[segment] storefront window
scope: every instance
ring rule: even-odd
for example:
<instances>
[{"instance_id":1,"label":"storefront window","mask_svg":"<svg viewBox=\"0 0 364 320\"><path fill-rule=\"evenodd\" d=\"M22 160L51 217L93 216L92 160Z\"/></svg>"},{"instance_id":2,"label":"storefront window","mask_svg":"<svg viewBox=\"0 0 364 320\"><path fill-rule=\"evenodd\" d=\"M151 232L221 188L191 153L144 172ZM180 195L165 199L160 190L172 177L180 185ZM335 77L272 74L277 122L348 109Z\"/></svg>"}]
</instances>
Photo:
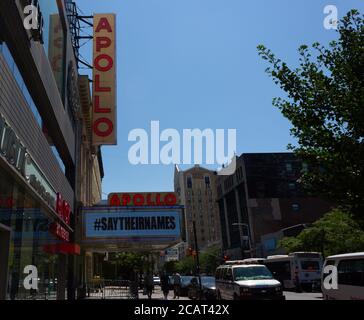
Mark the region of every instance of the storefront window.
<instances>
[{"instance_id":1,"label":"storefront window","mask_svg":"<svg viewBox=\"0 0 364 320\"><path fill-rule=\"evenodd\" d=\"M57 299L57 287L65 287L65 283L60 283L59 279L60 261L61 255L56 253L51 249L60 243L50 232L50 226L53 221L47 216L45 209L26 191L21 187L0 167L0 224L7 226L11 229L10 251L8 261L7 299L15 300L34 299ZM24 285L24 279L28 274L24 274L24 268L31 265L36 266L38 273L38 290L27 290Z\"/></svg>"},{"instance_id":2,"label":"storefront window","mask_svg":"<svg viewBox=\"0 0 364 320\"><path fill-rule=\"evenodd\" d=\"M59 0L39 0L41 10L44 20L44 30L43 28L44 36L43 35L45 51L47 55L61 96L64 103L65 77L65 72L66 68L65 57L66 50L64 25L62 22L58 6Z\"/></svg>"}]
</instances>

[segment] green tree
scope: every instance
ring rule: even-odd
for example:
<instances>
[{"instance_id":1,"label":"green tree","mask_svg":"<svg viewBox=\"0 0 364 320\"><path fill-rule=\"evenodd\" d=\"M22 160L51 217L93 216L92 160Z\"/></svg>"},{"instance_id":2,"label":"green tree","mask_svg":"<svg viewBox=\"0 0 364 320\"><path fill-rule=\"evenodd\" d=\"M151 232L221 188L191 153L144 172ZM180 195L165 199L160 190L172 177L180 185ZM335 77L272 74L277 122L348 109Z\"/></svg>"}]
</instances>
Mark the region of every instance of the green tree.
<instances>
[{"instance_id":1,"label":"green tree","mask_svg":"<svg viewBox=\"0 0 364 320\"><path fill-rule=\"evenodd\" d=\"M338 205L347 207L363 225L364 219L364 45L364 23L363 16L357 10L351 10L339 23L337 40L332 42L326 47L317 43L313 44L311 49L305 45L299 47L299 68L291 69L287 64L279 59L268 49L262 45L258 46L259 55L271 65L266 71L288 96L288 98L275 98L273 104L280 109L283 115L290 120L293 126L291 133L297 140L299 146L289 146L303 161L309 165L310 170L303 175L301 180L306 190L315 195L335 201Z\"/></svg>"},{"instance_id":2,"label":"green tree","mask_svg":"<svg viewBox=\"0 0 364 320\"><path fill-rule=\"evenodd\" d=\"M303 251L314 251L321 252L326 256L343 253L364 251L364 231L362 231L359 224L353 219L351 214L341 209L334 209L319 220L312 224L312 226L304 230L296 237L288 237L281 240L279 246L288 252Z\"/></svg>"},{"instance_id":3,"label":"green tree","mask_svg":"<svg viewBox=\"0 0 364 320\"><path fill-rule=\"evenodd\" d=\"M195 270L195 259L191 256L189 256L182 259L176 263L176 271L182 274L190 274L192 271L192 274Z\"/></svg>"},{"instance_id":4,"label":"green tree","mask_svg":"<svg viewBox=\"0 0 364 320\"><path fill-rule=\"evenodd\" d=\"M221 249L217 246L213 246L205 250L199 254L200 266L200 273L214 274L217 267L221 264L222 260L222 256ZM196 258L192 256L186 256L186 257L177 262L173 265L173 271L176 271L182 274L188 274L196 272ZM168 265L168 268L172 268L172 265ZM164 267L166 268L167 263Z\"/></svg>"},{"instance_id":5,"label":"green tree","mask_svg":"<svg viewBox=\"0 0 364 320\"><path fill-rule=\"evenodd\" d=\"M115 265L116 273L120 272L123 276L129 276L132 272L136 271L140 273L152 270L152 264L149 262L147 253L123 252L115 253L111 255L109 259L109 263Z\"/></svg>"},{"instance_id":6,"label":"green tree","mask_svg":"<svg viewBox=\"0 0 364 320\"><path fill-rule=\"evenodd\" d=\"M168 274L172 274L177 271L177 263L179 262L175 261L169 261L165 263L163 267L164 271Z\"/></svg>"},{"instance_id":7,"label":"green tree","mask_svg":"<svg viewBox=\"0 0 364 320\"><path fill-rule=\"evenodd\" d=\"M221 250L218 246L214 246L209 248L200 255L200 262L201 272L209 274L214 274L216 270L216 268L220 265L222 260L222 255Z\"/></svg>"}]
</instances>

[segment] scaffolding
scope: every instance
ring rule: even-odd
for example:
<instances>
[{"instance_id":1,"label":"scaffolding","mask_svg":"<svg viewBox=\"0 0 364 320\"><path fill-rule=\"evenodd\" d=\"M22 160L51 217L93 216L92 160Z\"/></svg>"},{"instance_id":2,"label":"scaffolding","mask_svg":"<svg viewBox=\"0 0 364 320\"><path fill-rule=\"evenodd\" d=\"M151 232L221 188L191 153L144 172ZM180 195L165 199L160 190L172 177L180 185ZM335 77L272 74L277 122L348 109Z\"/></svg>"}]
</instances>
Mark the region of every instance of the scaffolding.
<instances>
[{"instance_id":1,"label":"scaffolding","mask_svg":"<svg viewBox=\"0 0 364 320\"><path fill-rule=\"evenodd\" d=\"M76 58L77 64L78 69L83 68L89 69L93 69L92 65L88 62L83 57L80 52L80 48L88 42L93 39L93 36L87 33L86 30L88 28L93 28L93 16L82 15L80 10L76 4L73 0L65 0L67 16L69 23L71 36L74 53Z\"/></svg>"}]
</instances>

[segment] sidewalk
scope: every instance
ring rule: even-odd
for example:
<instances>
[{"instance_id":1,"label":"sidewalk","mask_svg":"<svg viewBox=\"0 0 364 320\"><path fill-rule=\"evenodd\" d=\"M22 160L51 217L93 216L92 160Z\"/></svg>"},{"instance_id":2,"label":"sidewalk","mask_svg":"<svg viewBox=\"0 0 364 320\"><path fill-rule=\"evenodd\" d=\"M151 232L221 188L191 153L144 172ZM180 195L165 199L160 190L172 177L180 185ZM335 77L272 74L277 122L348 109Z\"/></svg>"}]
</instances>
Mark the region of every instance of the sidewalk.
<instances>
[{"instance_id":1,"label":"sidewalk","mask_svg":"<svg viewBox=\"0 0 364 320\"><path fill-rule=\"evenodd\" d=\"M158 286L156 286L154 292L152 296L152 300L164 300L164 297L160 287ZM143 291L139 292L139 299L142 300L146 300L148 299L146 295L143 295ZM173 299L173 290L169 291L168 300L173 301L179 301ZM178 299L183 301L186 300L191 300L187 297L181 297Z\"/></svg>"},{"instance_id":2,"label":"sidewalk","mask_svg":"<svg viewBox=\"0 0 364 320\"><path fill-rule=\"evenodd\" d=\"M85 300L99 300L103 299L108 300L124 300L131 299L129 293L125 292L126 293L122 295L118 294L120 293L113 295L109 290L107 295L103 295L102 293L91 293L90 297L86 297ZM160 287L156 286L154 291L152 295L152 299L150 300L164 300L164 297ZM139 290L139 300L148 300L148 297L145 295L143 295L143 290ZM168 296L168 300L172 300L173 302L173 292L171 289ZM179 300L188 300L190 299L187 297L180 297Z\"/></svg>"}]
</instances>

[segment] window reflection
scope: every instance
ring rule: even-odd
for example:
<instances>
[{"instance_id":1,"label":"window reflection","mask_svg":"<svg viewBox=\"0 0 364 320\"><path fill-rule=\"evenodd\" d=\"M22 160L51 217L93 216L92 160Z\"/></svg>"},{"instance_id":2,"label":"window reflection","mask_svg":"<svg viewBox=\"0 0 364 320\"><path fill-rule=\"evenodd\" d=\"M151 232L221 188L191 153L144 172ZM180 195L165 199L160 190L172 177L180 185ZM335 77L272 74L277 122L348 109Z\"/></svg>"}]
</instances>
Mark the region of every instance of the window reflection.
<instances>
[{"instance_id":1,"label":"window reflection","mask_svg":"<svg viewBox=\"0 0 364 320\"><path fill-rule=\"evenodd\" d=\"M13 179L0 167L0 223L11 229L10 252L8 260L8 274L7 299L15 300L22 299L55 299L57 291L58 269L59 255L50 253L50 248L60 242L49 231L49 226L53 221L47 217L40 204L31 197L25 190L15 183ZM37 267L38 271L38 290L25 290L23 283L25 277L24 268L28 265L33 265Z\"/></svg>"}]
</instances>

